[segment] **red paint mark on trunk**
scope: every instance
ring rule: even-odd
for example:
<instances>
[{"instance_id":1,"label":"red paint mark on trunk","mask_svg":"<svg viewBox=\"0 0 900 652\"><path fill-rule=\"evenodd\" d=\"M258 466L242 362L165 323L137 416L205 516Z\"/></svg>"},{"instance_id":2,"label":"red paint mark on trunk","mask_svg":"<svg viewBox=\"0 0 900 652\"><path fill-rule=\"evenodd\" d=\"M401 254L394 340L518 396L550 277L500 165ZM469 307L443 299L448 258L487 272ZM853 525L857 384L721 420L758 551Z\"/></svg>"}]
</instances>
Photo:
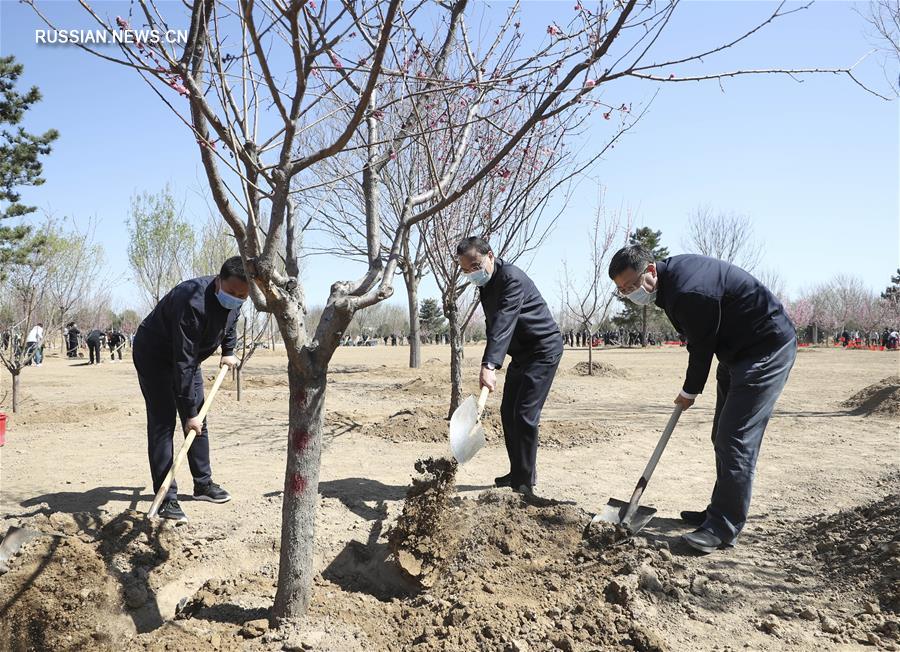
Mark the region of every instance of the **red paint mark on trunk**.
<instances>
[{"instance_id":1,"label":"red paint mark on trunk","mask_svg":"<svg viewBox=\"0 0 900 652\"><path fill-rule=\"evenodd\" d=\"M297 428L291 431L291 440L294 451L298 453L302 452L308 444L311 437L309 432L302 428Z\"/></svg>"},{"instance_id":2,"label":"red paint mark on trunk","mask_svg":"<svg viewBox=\"0 0 900 652\"><path fill-rule=\"evenodd\" d=\"M304 492L308 482L306 477L298 473L294 473L291 478L289 490L293 496L297 496Z\"/></svg>"}]
</instances>

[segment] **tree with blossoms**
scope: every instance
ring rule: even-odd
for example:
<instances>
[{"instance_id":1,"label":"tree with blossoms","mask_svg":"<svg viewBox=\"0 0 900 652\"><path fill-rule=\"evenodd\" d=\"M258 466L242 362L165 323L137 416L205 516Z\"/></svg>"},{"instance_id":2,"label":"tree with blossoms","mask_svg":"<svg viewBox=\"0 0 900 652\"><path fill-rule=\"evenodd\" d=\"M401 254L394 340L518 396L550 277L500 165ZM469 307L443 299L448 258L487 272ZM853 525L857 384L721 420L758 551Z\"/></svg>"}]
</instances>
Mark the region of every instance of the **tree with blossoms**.
<instances>
[{"instance_id":1,"label":"tree with blossoms","mask_svg":"<svg viewBox=\"0 0 900 652\"><path fill-rule=\"evenodd\" d=\"M519 4L494 9L464 0L428 4L422 0L236 0L193 0L174 4L136 0L129 16L106 16L89 0L78 3L103 28L188 29L186 43L121 41L116 52L77 46L111 63L128 66L147 83L149 91L173 111L196 146L213 202L233 233L251 283L251 294L257 309L274 315L288 354L289 414L278 585L272 617L277 625L296 626L310 603L318 480L329 363L354 314L390 297L408 235L460 201L490 174L546 120L567 120L592 102L601 102L610 121L627 105L627 99L612 100L621 81L633 79L664 83L689 83L771 73L797 76L825 72L855 80L852 68L822 68L706 71L717 55L751 38L763 27L801 10L780 5L744 28L729 28L719 45L671 58L662 57L657 44L679 6L677 1L654 3L625 0L576 5L570 16L549 26L523 25ZM339 271L317 323L307 323L307 291L298 275L301 235L320 215L321 193L341 181L316 174L333 159L360 184L367 204L355 225L364 238L366 271L359 278L346 280ZM406 181L412 188L395 221L384 218L382 190L403 150L443 132L453 145L443 158L429 160L425 174ZM519 101L524 93L531 109L504 126L493 153L476 165L462 166L477 125L490 120L492 108ZM426 104L449 93L468 94L466 109L445 114L448 122L428 120ZM57 28L56 3L25 0L51 28ZM478 41L474 40L466 17L478 12ZM402 64L419 47L414 63Z\"/></svg>"}]
</instances>

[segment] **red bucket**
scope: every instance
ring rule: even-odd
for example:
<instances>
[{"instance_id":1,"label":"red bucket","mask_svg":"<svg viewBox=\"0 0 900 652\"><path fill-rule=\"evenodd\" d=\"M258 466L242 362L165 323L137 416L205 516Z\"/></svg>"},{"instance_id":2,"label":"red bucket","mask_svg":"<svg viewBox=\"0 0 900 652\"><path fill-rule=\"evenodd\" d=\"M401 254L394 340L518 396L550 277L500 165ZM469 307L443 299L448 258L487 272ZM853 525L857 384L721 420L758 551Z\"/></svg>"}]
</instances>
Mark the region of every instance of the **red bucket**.
<instances>
[{"instance_id":1,"label":"red bucket","mask_svg":"<svg viewBox=\"0 0 900 652\"><path fill-rule=\"evenodd\" d=\"M5 443L5 437L6 427L7 415L3 413L0 413L0 446L3 446Z\"/></svg>"}]
</instances>

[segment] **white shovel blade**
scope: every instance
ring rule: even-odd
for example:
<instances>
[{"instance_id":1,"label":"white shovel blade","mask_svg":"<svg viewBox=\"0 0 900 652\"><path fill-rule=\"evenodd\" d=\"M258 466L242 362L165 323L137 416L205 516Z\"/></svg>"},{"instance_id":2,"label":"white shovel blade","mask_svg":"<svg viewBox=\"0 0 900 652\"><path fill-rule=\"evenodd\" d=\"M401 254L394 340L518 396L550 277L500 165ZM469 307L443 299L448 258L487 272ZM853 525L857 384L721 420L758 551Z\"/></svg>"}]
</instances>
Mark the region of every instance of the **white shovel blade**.
<instances>
[{"instance_id":1,"label":"white shovel blade","mask_svg":"<svg viewBox=\"0 0 900 652\"><path fill-rule=\"evenodd\" d=\"M455 442L451 440L451 449L455 458L459 464L464 464L470 460L485 444L485 439L484 430L480 424L471 430L468 437L464 437Z\"/></svg>"},{"instance_id":2,"label":"white shovel blade","mask_svg":"<svg viewBox=\"0 0 900 652\"><path fill-rule=\"evenodd\" d=\"M450 423L450 446L452 454L459 464L463 464L472 458L485 443L484 432L481 426L477 424L477 406L474 396L469 396L453 413Z\"/></svg>"}]
</instances>

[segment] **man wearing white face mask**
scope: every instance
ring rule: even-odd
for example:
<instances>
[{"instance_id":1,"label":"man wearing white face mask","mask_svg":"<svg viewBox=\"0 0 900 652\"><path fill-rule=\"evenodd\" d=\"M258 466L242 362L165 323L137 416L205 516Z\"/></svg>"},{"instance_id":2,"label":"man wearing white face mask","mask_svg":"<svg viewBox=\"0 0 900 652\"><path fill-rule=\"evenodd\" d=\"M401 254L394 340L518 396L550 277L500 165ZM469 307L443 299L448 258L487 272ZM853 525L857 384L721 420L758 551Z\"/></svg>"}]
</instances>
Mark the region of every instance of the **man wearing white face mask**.
<instances>
[{"instance_id":1,"label":"man wearing white face mask","mask_svg":"<svg viewBox=\"0 0 900 652\"><path fill-rule=\"evenodd\" d=\"M200 277L182 282L163 297L138 328L133 344L133 360L147 408L148 449L154 493L158 491L173 462L173 439L176 415L180 417L185 435L192 429L199 433L188 452L188 462L194 481L193 499L223 504L231 498L227 491L212 481L206 420L200 421L198 415L204 399L200 364L221 346L220 366L235 367L239 362L233 354L236 342L235 326L242 304L249 294L249 287L241 258L234 256L225 261L218 275ZM177 499L177 486L174 480L158 512L160 517L182 522L188 520Z\"/></svg>"},{"instance_id":2,"label":"man wearing white face mask","mask_svg":"<svg viewBox=\"0 0 900 652\"><path fill-rule=\"evenodd\" d=\"M510 463L510 472L495 479L495 485L509 487L521 493L531 494L536 483L536 460L538 444L538 426L543 405L547 397L563 351L562 335L546 303L529 277L520 269L495 257L488 243L483 238L469 237L458 242L456 253L461 268L470 282L477 286L486 321L487 340L480 373L480 385L494 391L496 384L496 369L501 368L507 353L513 359L506 372L501 412L505 441Z\"/></svg>"},{"instance_id":3,"label":"man wearing white face mask","mask_svg":"<svg viewBox=\"0 0 900 652\"><path fill-rule=\"evenodd\" d=\"M719 359L716 372L717 394L712 434L715 451L717 479L708 507L702 511L682 511L682 519L700 528L682 537L693 548L706 553L734 544L747 519L756 465L763 435L775 404L783 389L795 359L797 346L795 330L778 299L755 278L742 269L721 260L697 255L676 256L655 262L651 253L639 245L631 245L619 250L610 262L609 275L622 295L640 306L654 303L665 311L672 324L687 340L689 363L683 387L674 401L684 409L690 408L703 389L710 371L713 354Z\"/></svg>"}]
</instances>

